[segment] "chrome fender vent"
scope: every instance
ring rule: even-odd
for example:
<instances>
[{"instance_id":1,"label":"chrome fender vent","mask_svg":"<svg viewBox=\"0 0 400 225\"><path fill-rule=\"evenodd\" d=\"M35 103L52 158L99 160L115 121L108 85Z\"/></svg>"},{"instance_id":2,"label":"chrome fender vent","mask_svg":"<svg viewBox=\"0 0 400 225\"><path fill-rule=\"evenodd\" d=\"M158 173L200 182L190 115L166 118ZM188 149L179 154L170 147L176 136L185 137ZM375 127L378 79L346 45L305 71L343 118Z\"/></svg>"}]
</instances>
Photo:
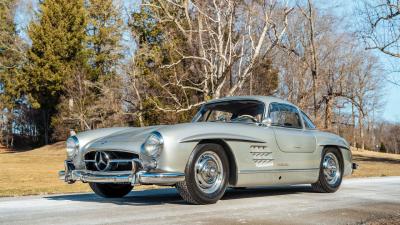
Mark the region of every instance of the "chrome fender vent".
<instances>
[{"instance_id":1,"label":"chrome fender vent","mask_svg":"<svg viewBox=\"0 0 400 225\"><path fill-rule=\"evenodd\" d=\"M268 147L263 145L251 145L250 148L250 154L252 155L252 159L256 166L257 167L268 167L273 166L273 161L272 152L268 151Z\"/></svg>"}]
</instances>

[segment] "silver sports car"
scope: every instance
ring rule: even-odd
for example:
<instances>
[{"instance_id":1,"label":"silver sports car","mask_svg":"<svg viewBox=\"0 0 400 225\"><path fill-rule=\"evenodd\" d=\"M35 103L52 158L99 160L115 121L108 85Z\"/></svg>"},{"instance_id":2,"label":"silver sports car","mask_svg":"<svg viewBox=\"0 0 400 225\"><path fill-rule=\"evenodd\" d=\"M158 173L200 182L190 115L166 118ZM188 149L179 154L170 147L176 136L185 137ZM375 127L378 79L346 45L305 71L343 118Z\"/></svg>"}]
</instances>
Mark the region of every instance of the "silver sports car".
<instances>
[{"instance_id":1,"label":"silver sports car","mask_svg":"<svg viewBox=\"0 0 400 225\"><path fill-rule=\"evenodd\" d=\"M131 127L98 129L79 133L67 139L67 158L64 171L59 171L60 178L69 183L77 181L87 182L95 193L104 197L122 197L129 193L135 185L145 185L150 184L175 186L180 195L187 201L194 204L207 204L214 203L222 197L228 187L246 187L288 184L310 184L316 192L335 192L341 184L343 176L350 175L357 165L352 163L352 155L346 140L334 134L319 131L307 115L296 106L286 101L274 97L256 96L243 96L239 97L228 97L210 101L203 105L190 123L135 128Z\"/></svg>"}]
</instances>

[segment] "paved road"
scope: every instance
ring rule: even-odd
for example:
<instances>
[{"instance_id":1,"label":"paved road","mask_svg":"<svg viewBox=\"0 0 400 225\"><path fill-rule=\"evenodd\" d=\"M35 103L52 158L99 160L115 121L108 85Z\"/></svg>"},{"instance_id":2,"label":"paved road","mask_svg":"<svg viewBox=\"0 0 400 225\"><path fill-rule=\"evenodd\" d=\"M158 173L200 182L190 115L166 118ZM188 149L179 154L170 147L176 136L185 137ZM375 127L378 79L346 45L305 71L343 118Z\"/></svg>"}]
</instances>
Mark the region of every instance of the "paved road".
<instances>
[{"instance_id":1,"label":"paved road","mask_svg":"<svg viewBox=\"0 0 400 225\"><path fill-rule=\"evenodd\" d=\"M385 178L366 178L345 180L338 192L331 194L312 193L309 186L257 188L242 190L229 190L222 200L216 204L199 206L186 204L172 188L156 190L137 191L122 199L103 199L91 194L36 196L9 198L0 198L0 224L146 224L354 224L388 218L399 221L400 215L400 177L387 177Z\"/></svg>"}]
</instances>

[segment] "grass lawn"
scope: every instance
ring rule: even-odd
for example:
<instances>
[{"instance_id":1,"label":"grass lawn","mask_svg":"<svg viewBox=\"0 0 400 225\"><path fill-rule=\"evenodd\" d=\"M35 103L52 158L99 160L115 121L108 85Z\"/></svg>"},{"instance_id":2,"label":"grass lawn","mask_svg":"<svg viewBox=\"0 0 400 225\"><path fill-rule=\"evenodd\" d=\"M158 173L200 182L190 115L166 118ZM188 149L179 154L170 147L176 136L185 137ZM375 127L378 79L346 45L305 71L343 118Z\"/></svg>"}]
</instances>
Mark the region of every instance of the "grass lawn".
<instances>
[{"instance_id":1,"label":"grass lawn","mask_svg":"<svg viewBox=\"0 0 400 225\"><path fill-rule=\"evenodd\" d=\"M55 144L32 150L23 152L8 152L0 149L0 196L12 196L41 194L62 193L85 192L91 191L87 184L77 182L73 185L69 185L58 179L58 171L63 169L63 163L65 156L64 143L60 142ZM351 177L386 176L400 176L400 155L389 154L366 151L353 151L353 160L361 166ZM138 189L149 188L157 188L157 186L139 186Z\"/></svg>"},{"instance_id":2,"label":"grass lawn","mask_svg":"<svg viewBox=\"0 0 400 225\"><path fill-rule=\"evenodd\" d=\"M87 184L77 183L73 185L69 185L58 179L58 171L64 169L63 163L66 155L63 141L55 144L46 146L33 150L22 152L12 153L14 152L0 152L0 196L10 196L25 195L40 194L61 193L82 192L86 192L90 190Z\"/></svg>"},{"instance_id":3,"label":"grass lawn","mask_svg":"<svg viewBox=\"0 0 400 225\"><path fill-rule=\"evenodd\" d=\"M359 168L353 173L351 177L361 177L382 176L400 176L400 154L392 154L376 152L363 150L353 150L353 161L359 165Z\"/></svg>"}]
</instances>

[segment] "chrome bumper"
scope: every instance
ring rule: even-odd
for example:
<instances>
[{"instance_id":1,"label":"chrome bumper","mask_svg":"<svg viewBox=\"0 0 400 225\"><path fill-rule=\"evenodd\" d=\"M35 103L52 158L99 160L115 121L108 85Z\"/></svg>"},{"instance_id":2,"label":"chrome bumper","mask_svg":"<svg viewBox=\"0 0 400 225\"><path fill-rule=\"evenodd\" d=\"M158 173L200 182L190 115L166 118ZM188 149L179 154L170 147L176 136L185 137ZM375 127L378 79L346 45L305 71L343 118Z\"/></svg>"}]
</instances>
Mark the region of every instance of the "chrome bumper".
<instances>
[{"instance_id":1,"label":"chrome bumper","mask_svg":"<svg viewBox=\"0 0 400 225\"><path fill-rule=\"evenodd\" d=\"M178 182L184 181L185 177L184 173L155 173L143 171L136 172L132 171L117 171L103 172L84 170L75 170L72 163L69 161L65 161L65 171L59 171L59 179L63 180L68 183L73 183L76 181L88 182L101 183L129 183L133 185L144 184L174 185Z\"/></svg>"}]
</instances>

